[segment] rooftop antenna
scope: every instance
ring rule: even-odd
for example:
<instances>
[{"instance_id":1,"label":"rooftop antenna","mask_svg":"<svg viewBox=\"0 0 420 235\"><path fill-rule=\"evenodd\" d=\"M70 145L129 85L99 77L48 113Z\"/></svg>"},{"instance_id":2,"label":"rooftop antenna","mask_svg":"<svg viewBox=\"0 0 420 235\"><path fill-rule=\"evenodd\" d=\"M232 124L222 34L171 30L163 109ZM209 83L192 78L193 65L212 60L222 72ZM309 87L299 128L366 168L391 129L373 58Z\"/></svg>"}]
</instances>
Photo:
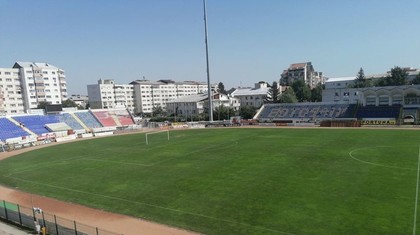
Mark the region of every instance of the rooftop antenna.
<instances>
[{"instance_id":1,"label":"rooftop antenna","mask_svg":"<svg viewBox=\"0 0 420 235\"><path fill-rule=\"evenodd\" d=\"M208 47L208 42L207 35L208 37L207 30L207 24L206 5L206 0L203 0L204 12L204 16L205 34L205 39L206 53L206 57L207 75L208 91L209 109L209 121L212 122L213 120L213 112L212 95L210 79L209 66Z\"/></svg>"}]
</instances>

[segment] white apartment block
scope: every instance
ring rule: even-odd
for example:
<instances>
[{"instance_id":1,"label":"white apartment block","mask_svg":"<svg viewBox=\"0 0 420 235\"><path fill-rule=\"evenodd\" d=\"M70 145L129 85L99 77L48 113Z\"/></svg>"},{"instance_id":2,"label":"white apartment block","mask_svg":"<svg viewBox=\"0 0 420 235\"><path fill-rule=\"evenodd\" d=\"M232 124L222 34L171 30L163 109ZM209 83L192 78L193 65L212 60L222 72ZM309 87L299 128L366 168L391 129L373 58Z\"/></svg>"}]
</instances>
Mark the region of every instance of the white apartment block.
<instances>
[{"instance_id":1,"label":"white apartment block","mask_svg":"<svg viewBox=\"0 0 420 235\"><path fill-rule=\"evenodd\" d=\"M175 114L175 116L183 116L188 119L188 117L199 114L203 113L207 109L208 111L208 96L205 92L205 94L200 94L184 96L173 100L172 101L168 101L167 106L167 112L170 114ZM215 109L222 106L228 108L232 108L235 112L239 110L240 106L240 102L239 99L220 93L216 93L212 95L212 99L213 109ZM232 112L232 117L234 114Z\"/></svg>"},{"instance_id":2,"label":"white apartment block","mask_svg":"<svg viewBox=\"0 0 420 235\"><path fill-rule=\"evenodd\" d=\"M0 115L18 114L28 112L32 109L36 109L40 101L52 104L61 104L63 100L67 100L67 88L65 75L63 70L52 65L46 63L16 62L12 68L0 68Z\"/></svg>"},{"instance_id":3,"label":"white apartment block","mask_svg":"<svg viewBox=\"0 0 420 235\"><path fill-rule=\"evenodd\" d=\"M11 68L0 68L0 115L8 115L15 114L24 113L24 105L21 84L19 77L19 70Z\"/></svg>"},{"instance_id":4,"label":"white apartment block","mask_svg":"<svg viewBox=\"0 0 420 235\"><path fill-rule=\"evenodd\" d=\"M86 108L87 105L89 100L88 97L89 96L83 95L76 95L74 94L69 97L69 100L73 101L75 104L81 107Z\"/></svg>"},{"instance_id":5,"label":"white apartment block","mask_svg":"<svg viewBox=\"0 0 420 235\"><path fill-rule=\"evenodd\" d=\"M325 78L323 76L322 72L319 72L315 71L313 66L311 62L307 62L303 63L299 63L291 64L288 69L283 71L281 75L280 84L284 86L290 86L294 81L299 80L303 80L311 89L316 87L319 83L323 84L325 82Z\"/></svg>"},{"instance_id":6,"label":"white apartment block","mask_svg":"<svg viewBox=\"0 0 420 235\"><path fill-rule=\"evenodd\" d=\"M207 93L208 89L207 83L201 82L188 81L184 82L175 82L171 80L162 80L156 81L142 80L137 80L129 83L134 86L134 93L135 101L134 99L135 109L135 113L152 113L154 107L161 107L166 110L166 103L180 97L199 94ZM213 90L216 85L212 85Z\"/></svg>"},{"instance_id":7,"label":"white apartment block","mask_svg":"<svg viewBox=\"0 0 420 235\"><path fill-rule=\"evenodd\" d=\"M65 74L63 70L47 63L23 62L16 62L13 67L19 71L19 79L21 84L25 110L33 109L37 108L39 102L46 102L52 104L61 104L63 100L67 100L67 87Z\"/></svg>"},{"instance_id":8,"label":"white apartment block","mask_svg":"<svg viewBox=\"0 0 420 235\"><path fill-rule=\"evenodd\" d=\"M134 112L134 86L130 84L115 84L114 80L108 79L100 79L97 84L89 85L87 86L88 92L88 96L90 108L95 109L119 108L123 107L130 111L130 112Z\"/></svg>"},{"instance_id":9,"label":"white apartment block","mask_svg":"<svg viewBox=\"0 0 420 235\"><path fill-rule=\"evenodd\" d=\"M252 106L258 108L262 106L267 98L269 89L267 83L263 82L258 82L260 83L255 83L255 84L254 88L236 88L231 94L231 96L236 98L239 99L241 107L242 106Z\"/></svg>"}]
</instances>

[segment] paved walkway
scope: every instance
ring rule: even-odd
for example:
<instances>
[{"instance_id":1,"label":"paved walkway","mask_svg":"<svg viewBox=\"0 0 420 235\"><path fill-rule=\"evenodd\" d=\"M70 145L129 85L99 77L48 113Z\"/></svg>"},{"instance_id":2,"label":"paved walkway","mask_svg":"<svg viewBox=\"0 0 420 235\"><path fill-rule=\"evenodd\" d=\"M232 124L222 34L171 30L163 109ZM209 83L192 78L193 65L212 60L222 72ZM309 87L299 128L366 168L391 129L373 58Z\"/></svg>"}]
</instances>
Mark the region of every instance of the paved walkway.
<instances>
[{"instance_id":1,"label":"paved walkway","mask_svg":"<svg viewBox=\"0 0 420 235\"><path fill-rule=\"evenodd\" d=\"M24 235L31 234L31 233L20 229L2 222L0 222L0 235Z\"/></svg>"}]
</instances>

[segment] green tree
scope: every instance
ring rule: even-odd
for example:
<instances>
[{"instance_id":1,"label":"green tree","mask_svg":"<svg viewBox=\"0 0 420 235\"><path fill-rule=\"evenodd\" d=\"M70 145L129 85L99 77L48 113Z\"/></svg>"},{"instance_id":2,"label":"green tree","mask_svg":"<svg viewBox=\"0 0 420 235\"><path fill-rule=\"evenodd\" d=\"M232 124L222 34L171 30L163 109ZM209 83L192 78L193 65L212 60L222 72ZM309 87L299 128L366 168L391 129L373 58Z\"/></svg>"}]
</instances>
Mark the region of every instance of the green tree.
<instances>
[{"instance_id":1,"label":"green tree","mask_svg":"<svg viewBox=\"0 0 420 235\"><path fill-rule=\"evenodd\" d=\"M310 100L311 98L311 91L309 87L303 80L299 79L292 83L292 86L291 86L296 95L298 102L305 102Z\"/></svg>"},{"instance_id":2,"label":"green tree","mask_svg":"<svg viewBox=\"0 0 420 235\"><path fill-rule=\"evenodd\" d=\"M360 68L359 72L358 73L354 82L354 83L353 87L356 88L360 88L367 87L368 85L366 78L364 74L364 72L363 68Z\"/></svg>"},{"instance_id":3,"label":"green tree","mask_svg":"<svg viewBox=\"0 0 420 235\"><path fill-rule=\"evenodd\" d=\"M235 111L230 107L226 107L222 105L216 107L213 113L213 119L216 120L226 120L230 119L230 116L234 116L235 115Z\"/></svg>"},{"instance_id":4,"label":"green tree","mask_svg":"<svg viewBox=\"0 0 420 235\"><path fill-rule=\"evenodd\" d=\"M406 85L407 83L408 74L407 71L397 66L396 66L392 69L391 70L391 74L389 78L389 84L392 86Z\"/></svg>"},{"instance_id":5,"label":"green tree","mask_svg":"<svg viewBox=\"0 0 420 235\"><path fill-rule=\"evenodd\" d=\"M412 80L412 84L420 84L420 73L416 76L417 77Z\"/></svg>"},{"instance_id":6,"label":"green tree","mask_svg":"<svg viewBox=\"0 0 420 235\"><path fill-rule=\"evenodd\" d=\"M226 91L223 83L221 82L219 82L218 85L218 92L223 94L227 94L227 91Z\"/></svg>"},{"instance_id":7,"label":"green tree","mask_svg":"<svg viewBox=\"0 0 420 235\"><path fill-rule=\"evenodd\" d=\"M73 101L69 99L66 100L62 102L62 107L78 107L78 105Z\"/></svg>"},{"instance_id":8,"label":"green tree","mask_svg":"<svg viewBox=\"0 0 420 235\"><path fill-rule=\"evenodd\" d=\"M256 113L257 109L253 106L248 105L244 106L241 106L239 114L243 119L252 119Z\"/></svg>"},{"instance_id":9,"label":"green tree","mask_svg":"<svg viewBox=\"0 0 420 235\"><path fill-rule=\"evenodd\" d=\"M154 106L152 109L152 116L155 117L162 117L166 115L166 114L162 107L160 106Z\"/></svg>"},{"instance_id":10,"label":"green tree","mask_svg":"<svg viewBox=\"0 0 420 235\"><path fill-rule=\"evenodd\" d=\"M376 78L374 82L375 86L379 87L388 86L389 82L389 81L388 77L379 77L381 78Z\"/></svg>"},{"instance_id":11,"label":"green tree","mask_svg":"<svg viewBox=\"0 0 420 235\"><path fill-rule=\"evenodd\" d=\"M268 91L268 95L266 99L266 102L271 103L278 103L279 101L280 96L280 92L279 87L277 82L273 82L272 86L270 87Z\"/></svg>"},{"instance_id":12,"label":"green tree","mask_svg":"<svg viewBox=\"0 0 420 235\"><path fill-rule=\"evenodd\" d=\"M297 100L296 95L292 88L289 88L280 96L279 103L296 103L298 102L298 98Z\"/></svg>"},{"instance_id":13,"label":"green tree","mask_svg":"<svg viewBox=\"0 0 420 235\"><path fill-rule=\"evenodd\" d=\"M38 109L45 109L47 105L51 104L50 103L45 101L42 101L38 103L37 108Z\"/></svg>"},{"instance_id":14,"label":"green tree","mask_svg":"<svg viewBox=\"0 0 420 235\"><path fill-rule=\"evenodd\" d=\"M391 73L389 76L381 78L378 78L375 84L377 86L395 86L406 85L408 82L408 75L407 71L397 66L395 66L395 67L391 69Z\"/></svg>"},{"instance_id":15,"label":"green tree","mask_svg":"<svg viewBox=\"0 0 420 235\"><path fill-rule=\"evenodd\" d=\"M322 100L322 92L325 88L325 86L323 84L319 83L316 87L311 90L311 101L314 102L321 102Z\"/></svg>"}]
</instances>

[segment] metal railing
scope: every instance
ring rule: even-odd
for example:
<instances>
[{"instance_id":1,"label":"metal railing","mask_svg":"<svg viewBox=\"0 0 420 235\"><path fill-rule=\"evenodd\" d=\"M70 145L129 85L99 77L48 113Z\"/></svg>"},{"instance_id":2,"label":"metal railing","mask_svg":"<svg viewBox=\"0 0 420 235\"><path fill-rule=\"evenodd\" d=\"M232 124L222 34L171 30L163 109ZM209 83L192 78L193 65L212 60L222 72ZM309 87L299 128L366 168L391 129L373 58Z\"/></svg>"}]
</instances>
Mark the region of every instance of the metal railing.
<instances>
[{"instance_id":1,"label":"metal railing","mask_svg":"<svg viewBox=\"0 0 420 235\"><path fill-rule=\"evenodd\" d=\"M32 229L35 231L37 230L37 225L39 225L38 229L45 230L45 234L60 235L122 235L120 234L104 230L97 227L90 226L73 220L71 220L56 216L56 215L47 213L42 210L38 208L32 208L21 206L17 204L10 203L4 200L0 202L0 217L8 221L27 228Z\"/></svg>"}]
</instances>

